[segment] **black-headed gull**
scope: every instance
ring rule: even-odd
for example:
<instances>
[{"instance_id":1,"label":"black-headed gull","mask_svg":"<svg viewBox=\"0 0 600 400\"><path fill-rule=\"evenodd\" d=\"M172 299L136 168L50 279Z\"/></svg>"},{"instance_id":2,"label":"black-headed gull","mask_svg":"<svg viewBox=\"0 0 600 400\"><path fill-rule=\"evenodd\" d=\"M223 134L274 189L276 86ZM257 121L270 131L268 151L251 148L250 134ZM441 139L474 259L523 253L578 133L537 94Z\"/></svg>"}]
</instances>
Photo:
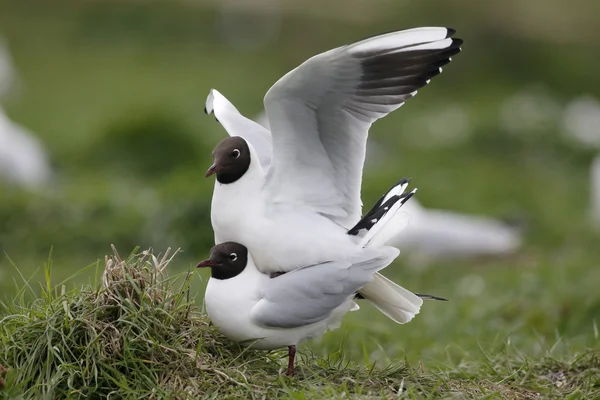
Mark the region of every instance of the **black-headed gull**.
<instances>
[{"instance_id":1,"label":"black-headed gull","mask_svg":"<svg viewBox=\"0 0 600 400\"><path fill-rule=\"evenodd\" d=\"M228 338L243 345L260 350L268 350L287 347L289 352L288 375L293 375L296 346L302 340L323 335L327 330L339 327L342 317L349 311L359 309L354 300L358 290L373 279L374 273L386 267L395 259L400 252L392 247L382 247L367 249L351 256L315 265L306 266L273 278L257 269L251 254L245 246L234 242L224 242L212 248L209 259L199 263L197 267L211 267L211 275L205 294L206 309L212 323Z\"/></svg>"},{"instance_id":2,"label":"black-headed gull","mask_svg":"<svg viewBox=\"0 0 600 400\"><path fill-rule=\"evenodd\" d=\"M362 205L360 192L368 131L372 123L398 108L424 86L460 51L461 40L450 38L455 31L445 28L430 27L389 33L337 48L311 58L279 80L266 94L264 102L273 134L255 122L241 115L227 99L214 89L210 91L206 104L206 113L213 113L231 137L220 142L213 152L213 163L206 175L216 174L217 178L213 195L211 217L216 243L231 242L241 243L249 249L258 269L264 273L287 272L306 265L313 265L359 254L367 243L351 229L361 218ZM375 279L361 291L362 295L375 303L378 308L395 321L402 323L410 320L421 304L414 300L406 301L403 289L377 274ZM381 244L396 229L393 220L379 234L369 230L370 240ZM386 196L399 197L404 191L406 184L398 184ZM395 219L395 211L387 214L386 218ZM404 224L404 218L398 218L398 224Z\"/></svg>"}]
</instances>

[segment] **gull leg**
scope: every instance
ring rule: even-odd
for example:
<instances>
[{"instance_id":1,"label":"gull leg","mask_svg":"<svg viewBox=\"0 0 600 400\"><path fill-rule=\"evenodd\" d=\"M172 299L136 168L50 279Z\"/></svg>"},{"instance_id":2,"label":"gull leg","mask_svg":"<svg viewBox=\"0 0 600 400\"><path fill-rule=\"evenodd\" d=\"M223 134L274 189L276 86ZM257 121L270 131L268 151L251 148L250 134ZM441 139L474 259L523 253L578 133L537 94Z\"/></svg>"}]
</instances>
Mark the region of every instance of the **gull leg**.
<instances>
[{"instance_id":1,"label":"gull leg","mask_svg":"<svg viewBox=\"0 0 600 400\"><path fill-rule=\"evenodd\" d=\"M294 345L290 345L292 346L288 346L288 366L287 375L289 376L293 376L294 374L294 365L296 350L296 346Z\"/></svg>"}]
</instances>

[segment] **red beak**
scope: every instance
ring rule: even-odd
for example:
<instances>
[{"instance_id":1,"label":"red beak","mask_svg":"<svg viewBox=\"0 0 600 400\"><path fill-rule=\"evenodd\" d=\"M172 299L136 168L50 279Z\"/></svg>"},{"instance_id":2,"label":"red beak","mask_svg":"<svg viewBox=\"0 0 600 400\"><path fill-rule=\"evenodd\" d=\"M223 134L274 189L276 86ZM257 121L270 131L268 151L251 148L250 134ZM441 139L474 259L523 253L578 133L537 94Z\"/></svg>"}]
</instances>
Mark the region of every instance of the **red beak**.
<instances>
[{"instance_id":1,"label":"red beak","mask_svg":"<svg viewBox=\"0 0 600 400\"><path fill-rule=\"evenodd\" d=\"M217 262L210 259L202 261L196 266L196 268L215 267L220 265L221 264Z\"/></svg>"},{"instance_id":2,"label":"red beak","mask_svg":"<svg viewBox=\"0 0 600 400\"><path fill-rule=\"evenodd\" d=\"M217 165L215 164L213 164L207 171L205 177L207 178L212 175L216 173L218 169Z\"/></svg>"}]
</instances>

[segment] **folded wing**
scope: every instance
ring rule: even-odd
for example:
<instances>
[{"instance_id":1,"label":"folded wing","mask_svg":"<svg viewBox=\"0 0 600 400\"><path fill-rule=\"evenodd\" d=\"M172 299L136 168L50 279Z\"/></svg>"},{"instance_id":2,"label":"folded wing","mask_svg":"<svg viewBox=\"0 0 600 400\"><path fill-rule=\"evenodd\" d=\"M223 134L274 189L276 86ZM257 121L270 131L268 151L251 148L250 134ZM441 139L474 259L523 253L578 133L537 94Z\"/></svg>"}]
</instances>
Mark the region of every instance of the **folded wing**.
<instances>
[{"instance_id":1,"label":"folded wing","mask_svg":"<svg viewBox=\"0 0 600 400\"><path fill-rule=\"evenodd\" d=\"M388 265L398 256L399 251L391 246L374 249L366 249L358 256L344 260L324 263L298 269L269 280L268 285L262 293L263 297L251 311L251 317L255 323L268 327L281 328L291 328L303 326L321 321L331 315L332 311L344 303L361 288L373 279L374 274Z\"/></svg>"}]
</instances>

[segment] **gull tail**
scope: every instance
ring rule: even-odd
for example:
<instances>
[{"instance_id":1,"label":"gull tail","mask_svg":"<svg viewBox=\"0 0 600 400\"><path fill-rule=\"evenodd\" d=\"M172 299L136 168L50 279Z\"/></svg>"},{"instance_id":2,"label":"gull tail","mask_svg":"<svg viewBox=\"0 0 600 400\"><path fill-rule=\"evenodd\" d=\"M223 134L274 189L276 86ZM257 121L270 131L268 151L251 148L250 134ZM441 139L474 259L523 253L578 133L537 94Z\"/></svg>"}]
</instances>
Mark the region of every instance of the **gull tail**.
<instances>
[{"instance_id":1,"label":"gull tail","mask_svg":"<svg viewBox=\"0 0 600 400\"><path fill-rule=\"evenodd\" d=\"M423 299L408 290L401 287L379 273L376 273L373 280L366 285L358 292L360 296L371 302L377 309L389 318L398 323L403 324L412 320L416 314L418 314L423 303Z\"/></svg>"},{"instance_id":2,"label":"gull tail","mask_svg":"<svg viewBox=\"0 0 600 400\"><path fill-rule=\"evenodd\" d=\"M347 234L359 237L359 243L364 247L372 247L381 246L396 236L408 225L410 218L407 213L398 211L415 193L417 189L404 193L411 179L402 179L378 200L374 206ZM375 273L373 280L362 288L358 293L359 296L370 301L376 308L389 318L400 324L409 322L418 314L423 303L423 299L446 300L429 295L417 295L391 281L379 273Z\"/></svg>"}]
</instances>

